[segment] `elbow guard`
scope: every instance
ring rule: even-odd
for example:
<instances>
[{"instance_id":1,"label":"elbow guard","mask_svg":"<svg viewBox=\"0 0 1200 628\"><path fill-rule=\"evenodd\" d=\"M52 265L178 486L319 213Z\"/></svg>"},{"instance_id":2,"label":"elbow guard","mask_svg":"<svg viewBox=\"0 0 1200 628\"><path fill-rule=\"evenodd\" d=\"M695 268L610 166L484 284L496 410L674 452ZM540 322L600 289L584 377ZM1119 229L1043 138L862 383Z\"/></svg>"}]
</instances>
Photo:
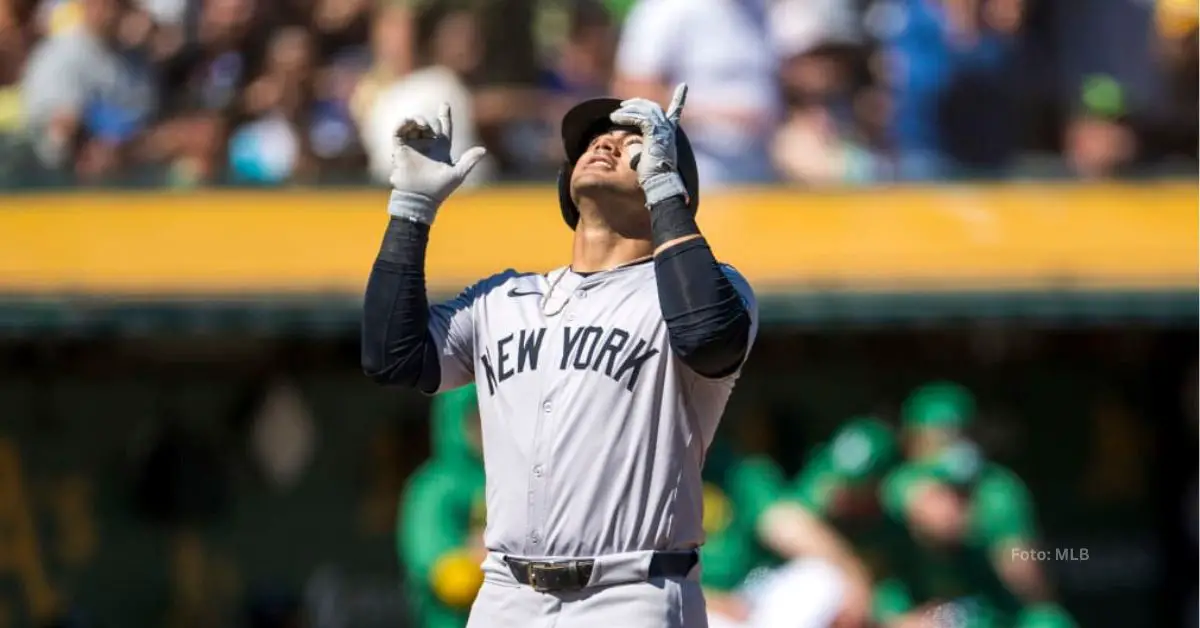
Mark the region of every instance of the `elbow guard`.
<instances>
[{"instance_id":1,"label":"elbow guard","mask_svg":"<svg viewBox=\"0 0 1200 628\"><path fill-rule=\"evenodd\" d=\"M731 320L721 322L723 326L699 324L682 329L677 328L670 330L669 336L672 348L679 359L695 372L705 376L714 378L723 377L736 371L745 357L750 335L751 322L749 313L742 306L741 313Z\"/></svg>"},{"instance_id":2,"label":"elbow guard","mask_svg":"<svg viewBox=\"0 0 1200 628\"><path fill-rule=\"evenodd\" d=\"M742 298L715 259L706 241L700 237L671 247L656 256L655 262L660 301L671 347L676 356L698 374L714 378L726 376L737 370L748 351L752 327L751 314Z\"/></svg>"}]
</instances>

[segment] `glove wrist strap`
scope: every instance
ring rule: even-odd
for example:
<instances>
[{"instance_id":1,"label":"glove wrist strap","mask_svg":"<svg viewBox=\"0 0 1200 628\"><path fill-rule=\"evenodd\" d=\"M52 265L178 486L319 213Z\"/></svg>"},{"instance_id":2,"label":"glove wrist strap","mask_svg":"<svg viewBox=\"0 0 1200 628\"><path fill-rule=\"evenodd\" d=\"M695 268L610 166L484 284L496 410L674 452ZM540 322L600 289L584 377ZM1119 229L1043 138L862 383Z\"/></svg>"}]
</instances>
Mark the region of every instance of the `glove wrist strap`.
<instances>
[{"instance_id":1,"label":"glove wrist strap","mask_svg":"<svg viewBox=\"0 0 1200 628\"><path fill-rule=\"evenodd\" d=\"M397 190L392 190L388 205L388 212L391 216L430 226L435 218L439 203L428 196L422 194Z\"/></svg>"},{"instance_id":2,"label":"glove wrist strap","mask_svg":"<svg viewBox=\"0 0 1200 628\"><path fill-rule=\"evenodd\" d=\"M686 189L677 171L652 175L643 181L641 185L645 194L647 207L653 207L661 201L674 196L684 196L685 202L688 202Z\"/></svg>"}]
</instances>

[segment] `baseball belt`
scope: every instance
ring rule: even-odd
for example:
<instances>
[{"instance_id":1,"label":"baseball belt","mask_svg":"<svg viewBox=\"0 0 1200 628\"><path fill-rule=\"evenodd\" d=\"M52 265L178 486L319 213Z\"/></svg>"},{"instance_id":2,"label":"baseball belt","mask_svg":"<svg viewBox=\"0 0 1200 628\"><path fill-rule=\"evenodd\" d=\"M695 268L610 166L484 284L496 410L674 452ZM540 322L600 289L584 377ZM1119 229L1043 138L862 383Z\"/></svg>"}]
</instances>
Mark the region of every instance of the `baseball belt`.
<instances>
[{"instance_id":1,"label":"baseball belt","mask_svg":"<svg viewBox=\"0 0 1200 628\"><path fill-rule=\"evenodd\" d=\"M572 560L534 561L505 556L504 560L515 579L522 584L530 586L540 592L570 591L583 589L589 584L596 561L590 559ZM686 577L699 560L698 551L688 552L657 552L652 555L646 579L662 578Z\"/></svg>"}]
</instances>

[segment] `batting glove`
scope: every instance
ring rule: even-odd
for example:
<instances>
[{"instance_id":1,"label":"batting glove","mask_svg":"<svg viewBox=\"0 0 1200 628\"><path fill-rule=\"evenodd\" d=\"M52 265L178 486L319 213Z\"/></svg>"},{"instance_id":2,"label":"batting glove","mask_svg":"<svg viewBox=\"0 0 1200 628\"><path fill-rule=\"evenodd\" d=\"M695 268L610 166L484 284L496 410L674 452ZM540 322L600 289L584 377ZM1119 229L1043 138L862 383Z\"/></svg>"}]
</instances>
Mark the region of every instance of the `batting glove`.
<instances>
[{"instance_id":1,"label":"batting glove","mask_svg":"<svg viewBox=\"0 0 1200 628\"><path fill-rule=\"evenodd\" d=\"M389 202L388 212L393 216L431 225L441 203L460 186L471 171L487 153L483 147L473 147L464 152L456 163L451 157L452 118L449 103L443 103L440 108L437 118L432 124L423 117L415 116L402 120L393 137L393 166L389 181L393 189Z\"/></svg>"},{"instance_id":2,"label":"batting glove","mask_svg":"<svg viewBox=\"0 0 1200 628\"><path fill-rule=\"evenodd\" d=\"M676 136L687 93L687 84L680 84L675 90L671 104L665 114L660 105L646 99L638 98L624 101L618 110L611 114L610 119L615 125L634 126L641 130L643 145L642 152L635 157L639 182L645 194L647 205L651 207L661 200L679 195L686 195L686 189L677 171Z\"/></svg>"}]
</instances>

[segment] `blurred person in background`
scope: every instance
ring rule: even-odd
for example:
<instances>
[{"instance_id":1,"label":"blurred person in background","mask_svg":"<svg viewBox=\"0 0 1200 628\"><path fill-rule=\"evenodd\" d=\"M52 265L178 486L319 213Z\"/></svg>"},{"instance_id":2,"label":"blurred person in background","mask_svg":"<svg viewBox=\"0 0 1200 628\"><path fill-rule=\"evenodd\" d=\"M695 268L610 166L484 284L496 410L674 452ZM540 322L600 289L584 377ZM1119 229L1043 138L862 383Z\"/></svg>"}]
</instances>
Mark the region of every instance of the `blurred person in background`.
<instances>
[{"instance_id":1,"label":"blurred person in background","mask_svg":"<svg viewBox=\"0 0 1200 628\"><path fill-rule=\"evenodd\" d=\"M360 141L360 134L351 109L359 79L368 66L367 57L355 49L346 49L327 59L315 74L313 101L310 107L310 118L307 130L309 144L318 165L318 174L322 181L335 180L339 182L348 177L355 183L362 183L362 178L353 174L362 172L366 164L366 157Z\"/></svg>"},{"instance_id":2,"label":"blurred person in background","mask_svg":"<svg viewBox=\"0 0 1200 628\"><path fill-rule=\"evenodd\" d=\"M565 157L555 128L567 111L577 102L608 95L611 84L616 43L618 34L617 25L608 8L593 0L578 0L570 3L567 19L567 36L540 74L539 87L546 100L539 132L544 149L536 152L538 158L556 170Z\"/></svg>"},{"instance_id":3,"label":"blurred person in background","mask_svg":"<svg viewBox=\"0 0 1200 628\"><path fill-rule=\"evenodd\" d=\"M873 65L881 83L889 87L892 113L890 140L897 159L898 175L902 180L925 181L962 177L991 176L1002 173L1019 147L1013 81L1018 31L1024 18L1024 0L881 0L873 10L873 24L881 43L880 53Z\"/></svg>"},{"instance_id":4,"label":"blurred person in background","mask_svg":"<svg viewBox=\"0 0 1200 628\"><path fill-rule=\"evenodd\" d=\"M684 81L691 87L686 122L696 155L703 186L764 183L777 179L771 156L771 143L782 114L775 53L768 44L770 35L767 25L767 0L642 0L627 16L618 46L613 93L620 98L644 97L659 103L669 102L671 86Z\"/></svg>"},{"instance_id":5,"label":"blurred person in background","mask_svg":"<svg viewBox=\"0 0 1200 628\"><path fill-rule=\"evenodd\" d=\"M1194 42L1200 25L1200 6L1189 0L1156 0L1155 5L1154 20L1157 34L1166 44L1166 50L1168 54L1177 53L1181 56L1196 56L1197 52L1194 47L1187 45L1190 40Z\"/></svg>"},{"instance_id":6,"label":"blurred person in background","mask_svg":"<svg viewBox=\"0 0 1200 628\"><path fill-rule=\"evenodd\" d=\"M1040 582L1035 590L1028 585L1041 578L1039 573L1020 580L1005 565L1016 565L1018 570L1038 571L1037 559L1019 554L1022 549L1031 549L1035 534L1031 500L1022 482L1014 474L985 460L974 443L962 438L934 458L902 465L884 481L884 502L890 515L906 523L909 533L903 559L897 561L897 576L880 585L880 619L896 627L956 625L1002 628L1072 628L1076 625L1066 611L1051 600Z\"/></svg>"},{"instance_id":7,"label":"blurred person in background","mask_svg":"<svg viewBox=\"0 0 1200 628\"><path fill-rule=\"evenodd\" d=\"M541 154L542 139L538 131L542 123L542 100L538 86L542 48L548 43L547 31L554 26L548 15L560 13L563 6L569 7L577 0L451 0L469 4L479 19L483 57L470 81L474 94L474 118L482 143L489 151L498 169L504 172L517 174L530 165L529 156Z\"/></svg>"},{"instance_id":8,"label":"blurred person in background","mask_svg":"<svg viewBox=\"0 0 1200 628\"><path fill-rule=\"evenodd\" d=\"M1096 2L1089 0L1060 0L1044 4L1045 21L1053 30L1047 34L1054 47L1053 96L1066 112L1061 133L1070 171L1091 180L1157 173L1195 174L1198 108L1195 64L1185 69L1187 57L1195 58L1197 46L1194 36L1188 44L1190 15L1194 17L1197 3L1159 2Z\"/></svg>"},{"instance_id":9,"label":"blurred person in background","mask_svg":"<svg viewBox=\"0 0 1200 628\"><path fill-rule=\"evenodd\" d=\"M774 45L782 62L781 75L788 114L773 143L774 162L783 179L813 185L861 184L877 180L883 174L884 162L859 130L859 109L872 106L871 93L861 90L855 71L863 51L857 12L849 0L776 0L770 14Z\"/></svg>"},{"instance_id":10,"label":"blurred person in background","mask_svg":"<svg viewBox=\"0 0 1200 628\"><path fill-rule=\"evenodd\" d=\"M1058 132L1069 175L1091 181L1147 174L1181 157L1194 159L1196 143L1195 71L1188 79L1193 102L1190 111L1182 111L1172 93L1168 71L1163 67L1164 57L1155 55L1155 0L1143 2L1093 2L1086 0L1061 0L1046 4L1043 12L1055 50L1052 93L1063 114Z\"/></svg>"},{"instance_id":11,"label":"blurred person in background","mask_svg":"<svg viewBox=\"0 0 1200 628\"><path fill-rule=\"evenodd\" d=\"M0 136L15 136L21 130L22 114L20 88L21 71L32 46L35 36L32 17L36 2L32 0L1 0L0 5Z\"/></svg>"},{"instance_id":12,"label":"blurred person in background","mask_svg":"<svg viewBox=\"0 0 1200 628\"><path fill-rule=\"evenodd\" d=\"M313 39L317 63L314 71L312 103L309 108L309 120L305 132L322 181L329 180L331 174L361 172L365 163L352 106L359 79L372 66L371 41L374 0L315 0L306 16Z\"/></svg>"},{"instance_id":13,"label":"blurred person in background","mask_svg":"<svg viewBox=\"0 0 1200 628\"><path fill-rule=\"evenodd\" d=\"M907 530L903 559L896 562L896 576L882 585L877 608L880 618L897 626L920 626L930 618L953 614L972 626L1073 627L1071 617L1053 601L1052 592L1038 561L1021 555L1038 547L1033 499L1017 474L988 459L964 433L977 412L974 397L965 387L949 382L934 382L915 389L902 408L906 462L889 474L882 487L883 503L890 516L903 523Z\"/></svg>"},{"instance_id":14,"label":"blurred person in background","mask_svg":"<svg viewBox=\"0 0 1200 628\"><path fill-rule=\"evenodd\" d=\"M79 26L82 21L82 11L79 0L32 0L35 7L34 23L37 37L44 37L59 34Z\"/></svg>"},{"instance_id":15,"label":"blurred person in background","mask_svg":"<svg viewBox=\"0 0 1200 628\"><path fill-rule=\"evenodd\" d=\"M847 420L827 442L817 447L784 495L764 516L771 546L782 555L795 557L786 577L781 578L761 603L759 624L764 628L789 625L846 628L871 625L876 583L892 575L903 530L885 516L879 492L880 482L898 461L898 446L891 428L873 416ZM806 617L805 623L789 624L782 620L797 617Z\"/></svg>"},{"instance_id":16,"label":"blurred person in background","mask_svg":"<svg viewBox=\"0 0 1200 628\"><path fill-rule=\"evenodd\" d=\"M483 468L476 385L470 385L435 396L431 413L432 455L410 478L400 502L397 532L397 547L406 578L406 587L417 623L424 628L460 628L466 625L469 611L483 580L481 566L486 555L483 540L485 517Z\"/></svg>"},{"instance_id":17,"label":"blurred person in background","mask_svg":"<svg viewBox=\"0 0 1200 628\"><path fill-rule=\"evenodd\" d=\"M20 85L23 67L37 35L34 16L36 2L32 0L0 0L0 181L17 181L22 179L22 171L28 169L27 139L24 135L23 107Z\"/></svg>"},{"instance_id":18,"label":"blurred person in background","mask_svg":"<svg viewBox=\"0 0 1200 628\"><path fill-rule=\"evenodd\" d=\"M418 19L419 47L422 67L379 92L361 130L363 145L366 149L372 176L378 181L386 181L392 169L393 134L402 118L414 115L432 115L442 103L449 103L455 116L451 153L455 160L468 148L479 143L479 134L475 119L475 101L468 84L468 77L478 69L483 53L478 18L474 11L451 3L445 6L437 5L423 9ZM495 164L486 158L471 173L464 184L470 186L484 183L495 177Z\"/></svg>"},{"instance_id":19,"label":"blurred person in background","mask_svg":"<svg viewBox=\"0 0 1200 628\"><path fill-rule=\"evenodd\" d=\"M314 90L315 52L312 37L304 27L291 26L275 30L271 35L262 69L242 94L242 110L248 121L234 130L229 142L230 169L235 180L250 183L276 183L314 177L317 164L310 139Z\"/></svg>"},{"instance_id":20,"label":"blurred person in background","mask_svg":"<svg viewBox=\"0 0 1200 628\"><path fill-rule=\"evenodd\" d=\"M540 30L553 29L554 21L545 19L546 14L562 14L562 6L570 4L571 0L393 0L410 8L418 18L418 35L424 39L434 31L436 23L443 22L450 31L443 39L440 64L453 70L458 82L470 91L470 116L463 122L470 122L471 131L490 152L487 161L472 173L471 184L486 182L497 173L529 176L529 167L543 165L544 134L540 132L543 111L538 84L540 66L538 49ZM424 54L422 65L430 63L430 57ZM450 64L447 55L453 55L457 60ZM435 79L430 75L424 75L424 80Z\"/></svg>"},{"instance_id":21,"label":"blurred person in background","mask_svg":"<svg viewBox=\"0 0 1200 628\"><path fill-rule=\"evenodd\" d=\"M132 0L132 4L135 9L126 20L131 23L124 28L140 31L143 46L154 63L159 64L178 52L187 41L189 26L199 8L187 0Z\"/></svg>"},{"instance_id":22,"label":"blurred person in background","mask_svg":"<svg viewBox=\"0 0 1200 628\"><path fill-rule=\"evenodd\" d=\"M618 33L617 26L608 10L598 3L588 0L573 1L568 14L567 37L548 67L542 69L540 87L548 93L552 104L546 114L553 120L558 120L576 103L582 100L606 96L609 92L612 79L615 50Z\"/></svg>"},{"instance_id":23,"label":"blurred person in background","mask_svg":"<svg viewBox=\"0 0 1200 628\"><path fill-rule=\"evenodd\" d=\"M1178 91L1186 92L1186 94L1176 94L1176 98L1182 96L1190 100L1194 111L1197 94L1194 83L1197 72L1197 59L1200 54L1200 48L1197 41L1200 30L1200 6L1190 0L1158 0L1155 5L1154 24L1157 37L1160 43L1159 48L1166 63L1173 87Z\"/></svg>"},{"instance_id":24,"label":"blurred person in background","mask_svg":"<svg viewBox=\"0 0 1200 628\"><path fill-rule=\"evenodd\" d=\"M364 47L371 35L373 14L372 10L375 0L311 0L306 3L309 7L305 17L313 37L318 59L331 59L358 52Z\"/></svg>"},{"instance_id":25,"label":"blurred person in background","mask_svg":"<svg viewBox=\"0 0 1200 628\"><path fill-rule=\"evenodd\" d=\"M1200 5L1189 0L1157 0L1155 15L1155 32L1166 85L1169 113L1157 138L1164 144L1165 152L1188 157L1193 163L1200 147L1198 143L1200 104L1200 92L1197 88L1197 76L1200 72Z\"/></svg>"},{"instance_id":26,"label":"blurred person in background","mask_svg":"<svg viewBox=\"0 0 1200 628\"><path fill-rule=\"evenodd\" d=\"M901 413L906 458L913 464L939 463L949 456L981 455L977 447L965 435L976 417L977 407L974 395L964 386L949 381L936 381L917 387L905 401ZM1033 549L1034 539L1033 501L1018 476L998 463L982 459L978 461L1003 489L995 492L1009 494L1008 503L995 507L1011 515L1008 520L992 522L997 526L996 546L988 549L1000 576L1015 593L1025 599L1044 599L1049 593L1044 575L1035 561L1011 561L1011 551ZM918 497L912 502L911 515L921 520L930 520L955 530L954 518L937 516L939 501L931 498L929 511L924 510L925 502Z\"/></svg>"},{"instance_id":27,"label":"blurred person in background","mask_svg":"<svg viewBox=\"0 0 1200 628\"><path fill-rule=\"evenodd\" d=\"M416 68L416 20L414 9L402 2L385 2L375 8L370 39L371 63L368 70L357 80L351 102L351 110L354 120L360 129L365 129L369 121L379 95Z\"/></svg>"},{"instance_id":28,"label":"blurred person in background","mask_svg":"<svg viewBox=\"0 0 1200 628\"><path fill-rule=\"evenodd\" d=\"M705 480L703 487L703 523L706 539L701 548L701 584L704 588L710 628L733 628L745 626L750 617L751 607L743 591L749 577L754 571L779 563L766 547L761 536L762 516L776 499L784 484L782 471L774 460L764 455L748 455L738 451L727 438L718 437L708 452L702 472Z\"/></svg>"},{"instance_id":29,"label":"blurred person in background","mask_svg":"<svg viewBox=\"0 0 1200 628\"><path fill-rule=\"evenodd\" d=\"M76 174L87 180L95 180L115 172L130 161L132 144L141 137L159 109L156 78L148 59L139 51L131 49L121 36L138 35L121 30L129 7L126 0L79 0L81 9L79 26L65 30L40 42L30 56L21 85L25 121L37 156L44 166L54 169L74 167Z\"/></svg>"},{"instance_id":30,"label":"blurred person in background","mask_svg":"<svg viewBox=\"0 0 1200 628\"><path fill-rule=\"evenodd\" d=\"M179 45L163 59L162 99L169 119L146 143L145 150L149 158L170 160L169 178L173 183L210 182L225 173L226 137L232 127L243 118L241 94L249 85L265 56L267 39L256 25L256 0L208 0L193 11L185 11L182 24L170 23L162 27L168 41L161 46L170 49L170 41L177 28L181 38ZM161 6L157 9L164 13L169 8Z\"/></svg>"},{"instance_id":31,"label":"blurred person in background","mask_svg":"<svg viewBox=\"0 0 1200 628\"><path fill-rule=\"evenodd\" d=\"M1095 76L1087 79L1082 89L1078 105L1073 112L1064 132L1064 155L1072 176L1088 181L1109 179L1124 173L1134 162L1137 152L1137 137L1127 118L1122 87L1109 76Z\"/></svg>"}]
</instances>

